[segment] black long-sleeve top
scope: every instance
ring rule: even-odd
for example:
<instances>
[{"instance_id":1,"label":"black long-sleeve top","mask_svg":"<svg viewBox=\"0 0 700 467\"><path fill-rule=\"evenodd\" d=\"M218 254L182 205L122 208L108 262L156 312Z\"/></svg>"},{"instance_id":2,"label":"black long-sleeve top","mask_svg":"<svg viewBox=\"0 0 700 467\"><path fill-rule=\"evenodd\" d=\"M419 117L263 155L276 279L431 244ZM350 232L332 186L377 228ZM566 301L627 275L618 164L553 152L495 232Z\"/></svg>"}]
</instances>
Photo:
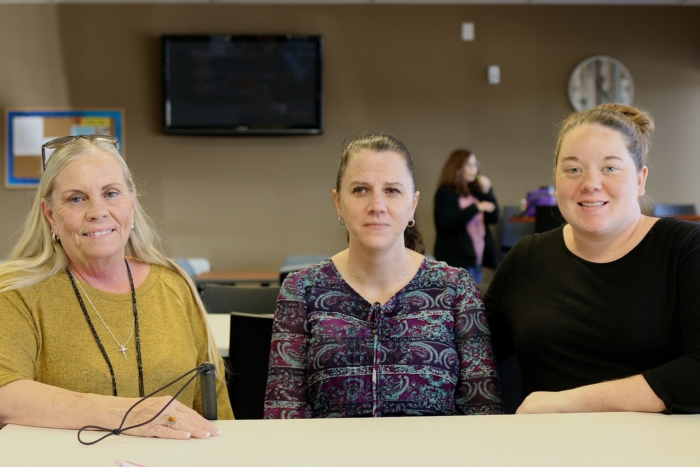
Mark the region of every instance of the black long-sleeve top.
<instances>
[{"instance_id":1,"label":"black long-sleeve top","mask_svg":"<svg viewBox=\"0 0 700 467\"><path fill-rule=\"evenodd\" d=\"M515 350L521 366L523 396L535 391L560 391L595 383L641 374L656 394L665 404L669 413L700 413L700 224L666 218L658 221L640 243L624 257L608 263L592 263L577 257L566 248L561 227L545 233L526 237L513 248L501 264L486 294L485 303L497 357L501 362Z\"/></svg>"},{"instance_id":2,"label":"black long-sleeve top","mask_svg":"<svg viewBox=\"0 0 700 467\"><path fill-rule=\"evenodd\" d=\"M435 258L440 261L445 261L448 265L456 267L471 267L476 266L476 255L471 237L466 230L466 225L479 211L475 203L463 209L459 205L459 195L453 192L447 186L440 186L437 191L434 200L434 216L437 236L434 251ZM483 257L483 265L489 267L496 267L497 261L495 243L487 226L485 241L485 249ZM484 221L486 225L497 223L499 218L498 204L492 188L488 193L474 196L481 201L490 201L496 205L496 209L490 213L484 212Z\"/></svg>"}]
</instances>

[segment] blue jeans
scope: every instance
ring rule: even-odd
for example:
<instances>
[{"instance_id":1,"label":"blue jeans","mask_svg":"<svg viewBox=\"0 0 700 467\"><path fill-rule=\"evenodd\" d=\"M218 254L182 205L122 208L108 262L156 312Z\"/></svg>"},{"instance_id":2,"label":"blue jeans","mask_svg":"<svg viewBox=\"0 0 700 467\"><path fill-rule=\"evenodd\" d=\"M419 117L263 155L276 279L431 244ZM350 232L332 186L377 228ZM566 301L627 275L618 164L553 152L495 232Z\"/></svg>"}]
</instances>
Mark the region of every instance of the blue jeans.
<instances>
[{"instance_id":1,"label":"blue jeans","mask_svg":"<svg viewBox=\"0 0 700 467\"><path fill-rule=\"evenodd\" d=\"M479 284L482 282L483 276L483 272L482 267L481 265L477 265L478 266L464 268L467 270L474 280L475 284Z\"/></svg>"}]
</instances>

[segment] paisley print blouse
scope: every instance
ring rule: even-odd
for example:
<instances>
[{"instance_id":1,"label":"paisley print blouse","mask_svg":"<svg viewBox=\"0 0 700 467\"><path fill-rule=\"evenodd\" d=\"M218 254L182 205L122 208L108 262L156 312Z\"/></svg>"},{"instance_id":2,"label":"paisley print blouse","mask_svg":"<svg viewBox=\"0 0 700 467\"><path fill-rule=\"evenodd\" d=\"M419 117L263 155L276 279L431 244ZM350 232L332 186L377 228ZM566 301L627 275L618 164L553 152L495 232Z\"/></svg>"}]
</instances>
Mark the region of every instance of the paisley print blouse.
<instances>
[{"instance_id":1,"label":"paisley print blouse","mask_svg":"<svg viewBox=\"0 0 700 467\"><path fill-rule=\"evenodd\" d=\"M288 276L281 287L274 322L265 405L265 418L287 418L486 414L503 413L495 361L481 297L473 281L466 271L448 266L444 263L425 259L414 278L383 305L369 303L345 282L330 259Z\"/></svg>"}]
</instances>

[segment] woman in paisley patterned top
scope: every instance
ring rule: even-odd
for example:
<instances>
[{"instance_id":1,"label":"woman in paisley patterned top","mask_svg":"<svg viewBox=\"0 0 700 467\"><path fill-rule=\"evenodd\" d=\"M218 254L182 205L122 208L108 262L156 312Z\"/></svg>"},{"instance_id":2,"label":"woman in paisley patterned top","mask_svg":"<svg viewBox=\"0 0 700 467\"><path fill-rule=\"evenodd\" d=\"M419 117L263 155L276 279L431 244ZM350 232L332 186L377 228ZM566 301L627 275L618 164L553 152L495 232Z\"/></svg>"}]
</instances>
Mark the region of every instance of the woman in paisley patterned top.
<instances>
[{"instance_id":1,"label":"woman in paisley patterned top","mask_svg":"<svg viewBox=\"0 0 700 467\"><path fill-rule=\"evenodd\" d=\"M415 172L411 155L403 143L388 135L366 135L351 142L343 152L333 195L340 223L347 226L350 247L330 259L288 276L282 285L274 321L264 418L281 418L485 414L503 413L497 373L482 301L475 284L467 271L426 259L422 254L425 249L414 218L419 195L415 187Z\"/></svg>"}]
</instances>

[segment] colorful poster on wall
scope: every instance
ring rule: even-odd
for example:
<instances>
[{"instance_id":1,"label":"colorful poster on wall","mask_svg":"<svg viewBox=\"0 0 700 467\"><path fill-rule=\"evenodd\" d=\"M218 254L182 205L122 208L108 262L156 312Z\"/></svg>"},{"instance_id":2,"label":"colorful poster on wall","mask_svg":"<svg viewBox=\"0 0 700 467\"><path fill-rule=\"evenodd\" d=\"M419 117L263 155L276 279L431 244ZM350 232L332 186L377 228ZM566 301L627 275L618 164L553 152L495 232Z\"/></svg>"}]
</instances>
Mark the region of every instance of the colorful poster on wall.
<instances>
[{"instance_id":1,"label":"colorful poster on wall","mask_svg":"<svg viewBox=\"0 0 700 467\"><path fill-rule=\"evenodd\" d=\"M5 188L32 188L38 185L42 170L42 160L41 149L42 145L56 138L70 135L103 134L119 137L122 154L124 154L123 127L123 110L119 109L28 109L12 108L5 111Z\"/></svg>"}]
</instances>

